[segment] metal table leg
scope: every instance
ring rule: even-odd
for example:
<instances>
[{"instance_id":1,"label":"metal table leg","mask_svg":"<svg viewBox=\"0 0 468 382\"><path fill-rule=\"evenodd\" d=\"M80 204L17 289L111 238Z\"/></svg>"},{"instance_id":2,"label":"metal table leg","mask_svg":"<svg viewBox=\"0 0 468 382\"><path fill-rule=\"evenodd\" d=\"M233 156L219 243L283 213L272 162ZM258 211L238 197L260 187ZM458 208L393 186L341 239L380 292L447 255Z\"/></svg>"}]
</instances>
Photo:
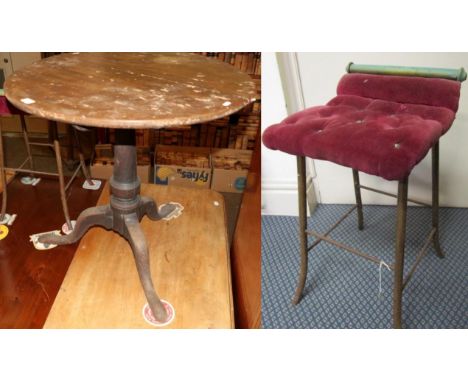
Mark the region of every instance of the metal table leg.
<instances>
[{"instance_id":1,"label":"metal table leg","mask_svg":"<svg viewBox=\"0 0 468 382\"><path fill-rule=\"evenodd\" d=\"M308 265L307 235L306 231L307 229L307 214L306 191L306 170L305 157L297 156L297 165L298 187L299 215L299 228L300 250L300 255L301 259L300 264L300 272L297 286L295 294L293 298L293 304L298 304L301 299L307 277Z\"/></svg>"},{"instance_id":2,"label":"metal table leg","mask_svg":"<svg viewBox=\"0 0 468 382\"><path fill-rule=\"evenodd\" d=\"M146 215L152 220L158 220L170 214L177 207L169 204L159 213L155 202L149 198L140 195L140 181L137 175L137 159L135 141L135 130L129 129L117 129L115 133L116 143L114 147L114 164L113 175L110 181L110 190L111 196L109 205L90 208L82 212L78 218L76 225L72 233L66 236L57 236L53 234L42 235L38 240L43 243L64 245L73 243L80 239L89 228L97 225L117 232L127 240L132 248L141 283L146 297L154 316L158 321L163 322L167 319L167 313L160 299L156 293L151 279L148 250L145 238L138 222Z\"/></svg>"},{"instance_id":3,"label":"metal table leg","mask_svg":"<svg viewBox=\"0 0 468 382\"><path fill-rule=\"evenodd\" d=\"M398 188L397 218L396 231L396 242L395 253L394 274L393 301L393 324L394 328L401 328L401 309L402 301L403 283L404 261L406 230L407 199L408 191L408 177L406 179L399 181Z\"/></svg>"},{"instance_id":4,"label":"metal table leg","mask_svg":"<svg viewBox=\"0 0 468 382\"><path fill-rule=\"evenodd\" d=\"M363 219L363 211L361 195L360 186L359 174L358 170L353 169L353 177L355 193L355 197L356 201L358 216L358 228L359 230L363 230L364 226Z\"/></svg>"},{"instance_id":5,"label":"metal table leg","mask_svg":"<svg viewBox=\"0 0 468 382\"><path fill-rule=\"evenodd\" d=\"M84 132L85 132L91 133L91 129L90 128L86 128L76 125L72 125L73 132L78 149L78 152L80 164L83 174L85 177L87 182L92 185L94 184L91 178L91 175L89 170L87 166L86 165L83 152L83 148L79 134L79 131ZM93 159L91 156L91 160Z\"/></svg>"},{"instance_id":6,"label":"metal table leg","mask_svg":"<svg viewBox=\"0 0 468 382\"><path fill-rule=\"evenodd\" d=\"M61 201L65 219L69 230L73 229L69 213L66 196L65 181L64 182L63 166L62 162L60 146L58 138L54 140L54 151L56 159L58 173L60 193Z\"/></svg>"},{"instance_id":7,"label":"metal table leg","mask_svg":"<svg viewBox=\"0 0 468 382\"><path fill-rule=\"evenodd\" d=\"M27 154L30 165L31 170L35 170L35 168L31 149L29 139L27 128L27 126L24 114L20 114L20 118L23 137L27 152ZM33 177L33 173L29 176Z\"/></svg>"},{"instance_id":8,"label":"metal table leg","mask_svg":"<svg viewBox=\"0 0 468 382\"><path fill-rule=\"evenodd\" d=\"M433 237L433 244L437 255L441 258L445 256L440 246L439 237L439 141L432 147L432 225L435 229L435 233Z\"/></svg>"}]
</instances>

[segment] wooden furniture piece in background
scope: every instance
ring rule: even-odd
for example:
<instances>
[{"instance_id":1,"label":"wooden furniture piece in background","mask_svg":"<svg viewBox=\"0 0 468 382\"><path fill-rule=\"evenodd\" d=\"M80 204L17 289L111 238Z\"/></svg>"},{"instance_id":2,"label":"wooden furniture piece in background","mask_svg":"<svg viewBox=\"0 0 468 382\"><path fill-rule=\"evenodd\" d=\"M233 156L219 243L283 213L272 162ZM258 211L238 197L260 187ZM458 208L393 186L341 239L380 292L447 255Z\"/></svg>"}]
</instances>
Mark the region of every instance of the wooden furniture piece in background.
<instances>
[{"instance_id":1,"label":"wooden furniture piece in background","mask_svg":"<svg viewBox=\"0 0 468 382\"><path fill-rule=\"evenodd\" d=\"M147 239L151 260L151 272L154 277L156 290L175 307L175 319L166 328L234 328L234 318L228 246L223 196L210 190L178 188L144 184L141 193L162 203L176 201L182 204L184 209L181 215L174 219L155 223L146 218L140 223ZM142 309L146 302L132 258L132 252L123 237L117 237L112 231L105 231L100 228L92 228L81 241L46 323L44 328L153 328L142 318ZM106 185L97 205L102 205L109 202L109 189Z\"/></svg>"},{"instance_id":2,"label":"wooden furniture piece in background","mask_svg":"<svg viewBox=\"0 0 468 382\"><path fill-rule=\"evenodd\" d=\"M45 251L37 251L30 241L29 235L59 229L63 223L63 215L57 207L57 201L60 196L56 180L44 178L34 187L25 187L17 176L8 186L9 192L9 207L13 213L17 213L17 217L7 236L0 243L0 328L42 328L76 250L79 244L60 247ZM68 202L70 206L70 215L75 216L83 209L95 205L101 192L82 189L81 184L73 183L68 194Z\"/></svg>"},{"instance_id":3,"label":"wooden furniture piece in background","mask_svg":"<svg viewBox=\"0 0 468 382\"><path fill-rule=\"evenodd\" d=\"M233 275L233 282L236 313L236 328L260 328L261 324L261 222L260 218L261 202L261 180L260 139L257 139L250 170L247 179L247 183L244 193L231 249L231 260Z\"/></svg>"},{"instance_id":4,"label":"wooden furniture piece in background","mask_svg":"<svg viewBox=\"0 0 468 382\"><path fill-rule=\"evenodd\" d=\"M27 112L52 120L85 126L115 128L116 134L114 173L111 183L111 193L110 204L86 210L78 217L75 229L67 236L45 235L39 238L39 242L55 244L68 244L79 240L90 227L96 225L116 231L128 240L132 248L141 282L151 310L158 321L167 321L168 313L155 292L151 278L148 249L139 221L146 215L153 220L159 220L171 213L175 206L170 205L160 212L152 199L140 197L140 182L136 174L135 128L157 128L204 122L231 114L252 102L255 94L255 86L249 76L224 63L197 55L182 53L76 53L50 57L34 65L16 72L5 82L5 93L10 102Z\"/></svg>"},{"instance_id":5,"label":"wooden furniture piece in background","mask_svg":"<svg viewBox=\"0 0 468 382\"><path fill-rule=\"evenodd\" d=\"M9 114L19 114L21 123L21 128L25 147L26 147L27 156L20 166L11 168L5 163L6 159L4 154L2 121L0 121L0 176L1 182L4 187L2 195L2 204L0 214L0 223L9 218L6 216L8 188L4 186L7 184L6 177L6 172L13 173L24 173L33 177L34 175L49 176L57 176L59 181L60 198L66 225L70 231L73 230L68 207L66 193L81 169L88 183L92 184L89 173L84 160L78 135L76 134L78 150L80 161L69 181L65 184L60 145L56 123L52 122L52 130L54 133L52 137L52 142L47 143L30 140L24 113L11 106L6 103L5 97L0 95L0 102L4 102L9 110ZM56 160L57 172L40 171L35 168L32 152L32 146L49 147L54 153ZM0 116L5 115L0 110Z\"/></svg>"},{"instance_id":6,"label":"wooden furniture piece in background","mask_svg":"<svg viewBox=\"0 0 468 382\"><path fill-rule=\"evenodd\" d=\"M5 176L5 182L7 185L12 181L15 176L15 173L10 171L6 171ZM0 193L3 192L3 188L4 186L1 182L0 184Z\"/></svg>"}]
</instances>

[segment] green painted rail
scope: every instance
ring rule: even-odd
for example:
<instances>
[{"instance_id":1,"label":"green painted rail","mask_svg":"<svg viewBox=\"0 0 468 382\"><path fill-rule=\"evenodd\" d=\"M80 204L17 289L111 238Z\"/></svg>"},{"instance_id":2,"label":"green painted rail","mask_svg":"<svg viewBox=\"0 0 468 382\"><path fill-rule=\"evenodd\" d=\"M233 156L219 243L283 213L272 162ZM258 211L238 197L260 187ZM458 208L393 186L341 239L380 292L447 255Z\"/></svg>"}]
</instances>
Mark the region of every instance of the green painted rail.
<instances>
[{"instance_id":1,"label":"green painted rail","mask_svg":"<svg viewBox=\"0 0 468 382\"><path fill-rule=\"evenodd\" d=\"M356 73L377 74L388 75L411 76L448 79L462 82L467 79L467 74L464 68L456 69L439 68L421 67L399 66L375 65L367 65L355 64L351 62L347 65L346 69L348 73Z\"/></svg>"}]
</instances>

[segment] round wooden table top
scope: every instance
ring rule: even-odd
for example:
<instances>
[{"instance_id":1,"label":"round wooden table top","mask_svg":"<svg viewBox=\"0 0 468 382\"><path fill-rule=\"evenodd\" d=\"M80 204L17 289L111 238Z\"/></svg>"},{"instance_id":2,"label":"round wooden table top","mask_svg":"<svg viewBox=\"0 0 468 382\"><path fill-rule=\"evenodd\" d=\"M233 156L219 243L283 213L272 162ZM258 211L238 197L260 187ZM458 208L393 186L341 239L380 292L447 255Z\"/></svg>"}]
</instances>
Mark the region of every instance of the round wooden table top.
<instances>
[{"instance_id":1,"label":"round wooden table top","mask_svg":"<svg viewBox=\"0 0 468 382\"><path fill-rule=\"evenodd\" d=\"M8 78L4 87L6 97L14 105L25 112L51 120L86 126L114 128L159 128L205 122L232 114L254 100L255 94L255 85L248 75L221 61L190 53L67 53L41 60L17 71Z\"/></svg>"}]
</instances>

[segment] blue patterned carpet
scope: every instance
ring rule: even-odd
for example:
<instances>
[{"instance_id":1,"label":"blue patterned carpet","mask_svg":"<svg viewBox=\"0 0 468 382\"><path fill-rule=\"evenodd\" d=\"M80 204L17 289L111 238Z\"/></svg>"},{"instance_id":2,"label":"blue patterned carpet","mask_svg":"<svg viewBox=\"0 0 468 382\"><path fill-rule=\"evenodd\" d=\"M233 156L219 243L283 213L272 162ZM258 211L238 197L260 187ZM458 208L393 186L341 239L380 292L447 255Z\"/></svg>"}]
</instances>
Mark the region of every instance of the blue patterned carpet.
<instances>
[{"instance_id":1,"label":"blue patterned carpet","mask_svg":"<svg viewBox=\"0 0 468 382\"><path fill-rule=\"evenodd\" d=\"M299 305L293 307L291 300L295 290L299 269L299 245L297 231L297 218L289 216L262 216L262 319L264 328L391 328L393 273L382 268L382 294L379 298L379 266L324 242L315 247L309 254L309 270L304 295ZM403 293L403 328L468 328L468 209L454 208L442 208L440 212L441 244L446 256L445 260L438 258L431 246ZM364 206L364 231L358 231L356 211L346 218L332 233L330 237L380 258L388 264L393 264L396 208L384 206ZM431 212L429 208L412 207L408 209L405 267L406 276L431 228ZM323 233L352 206L346 205L320 205L308 222L310 228ZM310 236L309 245L314 240Z\"/></svg>"}]
</instances>

